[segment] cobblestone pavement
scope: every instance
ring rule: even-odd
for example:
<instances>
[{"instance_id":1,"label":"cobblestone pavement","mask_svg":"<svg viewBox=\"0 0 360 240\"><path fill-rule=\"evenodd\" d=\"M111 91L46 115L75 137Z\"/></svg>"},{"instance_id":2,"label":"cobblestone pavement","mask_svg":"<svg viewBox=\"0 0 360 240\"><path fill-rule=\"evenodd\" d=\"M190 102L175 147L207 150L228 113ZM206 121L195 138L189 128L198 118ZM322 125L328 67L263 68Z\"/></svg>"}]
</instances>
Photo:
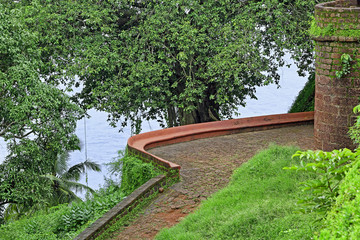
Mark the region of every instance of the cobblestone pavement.
<instances>
[{"instance_id":1,"label":"cobblestone pavement","mask_svg":"<svg viewBox=\"0 0 360 240\"><path fill-rule=\"evenodd\" d=\"M230 135L197 140L160 147L152 149L148 151L160 157L181 165L181 181L177 183L162 193L146 208L142 214L129 225L114 235L113 239L153 239L160 230L165 227L171 227L180 221L188 214L196 209L201 203L205 199L215 192L227 185L234 170L249 159L259 151L266 148L271 144L299 146L302 149L313 149L313 125L302 125L304 126L287 127L276 129Z\"/></svg>"}]
</instances>

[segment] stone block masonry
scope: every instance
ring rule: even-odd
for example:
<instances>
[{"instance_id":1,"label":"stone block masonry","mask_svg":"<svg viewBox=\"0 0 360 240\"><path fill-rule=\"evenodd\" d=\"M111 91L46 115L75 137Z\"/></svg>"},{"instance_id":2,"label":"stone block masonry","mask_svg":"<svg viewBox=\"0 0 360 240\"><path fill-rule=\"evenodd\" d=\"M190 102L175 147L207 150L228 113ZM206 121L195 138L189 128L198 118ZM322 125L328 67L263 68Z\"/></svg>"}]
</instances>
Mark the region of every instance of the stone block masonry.
<instances>
[{"instance_id":1,"label":"stone block masonry","mask_svg":"<svg viewBox=\"0 0 360 240\"><path fill-rule=\"evenodd\" d=\"M315 147L326 151L347 147L348 148L354 148L351 140L348 135L349 128L353 123L355 119L353 112L353 107L359 104L360 88L360 71L358 63L360 58L360 37L355 35L360 31L360 7L358 7L356 1L336 1L317 5L315 11L315 20L318 27L325 30L326 34L319 36L313 36L315 43L316 58L315 115L314 127ZM342 76L340 79L336 77L335 73L342 70L341 55L348 54L352 57L350 73Z\"/></svg>"},{"instance_id":2,"label":"stone block masonry","mask_svg":"<svg viewBox=\"0 0 360 240\"><path fill-rule=\"evenodd\" d=\"M166 178L163 174L158 176L151 179L141 186L110 210L97 220L90 226L78 235L74 240L90 240L95 239L103 233L106 229L110 227L112 223L116 222L118 219L132 211L143 199L148 197L152 194L158 192L160 187L166 185Z\"/></svg>"}]
</instances>

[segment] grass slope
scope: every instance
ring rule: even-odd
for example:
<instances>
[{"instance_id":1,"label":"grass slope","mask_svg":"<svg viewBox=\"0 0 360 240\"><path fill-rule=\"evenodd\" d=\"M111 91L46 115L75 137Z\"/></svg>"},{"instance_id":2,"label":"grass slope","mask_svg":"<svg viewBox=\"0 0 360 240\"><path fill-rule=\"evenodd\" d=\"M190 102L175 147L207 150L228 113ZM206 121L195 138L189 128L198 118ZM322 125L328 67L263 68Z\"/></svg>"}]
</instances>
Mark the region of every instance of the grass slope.
<instances>
[{"instance_id":1,"label":"grass slope","mask_svg":"<svg viewBox=\"0 0 360 240\"><path fill-rule=\"evenodd\" d=\"M309 77L307 82L304 87L299 93L289 110L288 112L290 113L301 112L314 111L315 91L315 75L314 73L309 76Z\"/></svg>"},{"instance_id":2,"label":"grass slope","mask_svg":"<svg viewBox=\"0 0 360 240\"><path fill-rule=\"evenodd\" d=\"M283 167L292 165L297 160L292 160L291 156L295 153L297 149L293 147L289 147L271 146L268 150L262 151L235 171L229 185L215 194L204 202L196 211L188 216L175 227L168 229L164 229L157 235L156 239L174 239L179 240L184 239L188 240L193 239L266 239L311 239L314 230L313 223L314 216L310 214L303 214L295 213L297 199L301 192L298 187L299 182L303 181L311 177L310 174L283 170Z\"/></svg>"}]
</instances>

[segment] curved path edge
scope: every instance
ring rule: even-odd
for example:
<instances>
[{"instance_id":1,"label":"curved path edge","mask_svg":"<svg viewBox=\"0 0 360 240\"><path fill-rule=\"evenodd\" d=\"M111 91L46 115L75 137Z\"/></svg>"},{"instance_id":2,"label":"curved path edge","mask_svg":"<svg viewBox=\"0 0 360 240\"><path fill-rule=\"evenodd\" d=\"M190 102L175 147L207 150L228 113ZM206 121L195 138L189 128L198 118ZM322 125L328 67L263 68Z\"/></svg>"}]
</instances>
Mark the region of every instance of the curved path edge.
<instances>
[{"instance_id":1,"label":"curved path edge","mask_svg":"<svg viewBox=\"0 0 360 240\"><path fill-rule=\"evenodd\" d=\"M167 170L175 170L179 173L181 166L177 164L161 158L148 152L146 150L156 147L199 139L231 134L277 128L294 125L310 124L314 122L314 112L303 112L299 113L293 113L270 115L235 119L188 125L164 129L144 133L133 136L128 139L127 147L131 153L139 155L144 158L154 162L159 165L163 166Z\"/></svg>"},{"instance_id":2,"label":"curved path edge","mask_svg":"<svg viewBox=\"0 0 360 240\"><path fill-rule=\"evenodd\" d=\"M161 158L146 151L149 149L156 147L198 139L238 133L257 131L292 126L310 124L314 123L314 112L297 113L270 115L254 117L236 119L189 125L165 129L153 131L133 136L128 141L128 150L133 154L139 155L146 160L152 161L163 167L169 172L175 170L177 176L170 174L170 177L179 177L181 167L177 164ZM98 236L115 220L119 217L124 215L130 212L142 198L142 196L148 196L154 192L158 192L159 188L167 184L167 176L161 175L151 179L114 207L77 236L75 240L83 240L94 239Z\"/></svg>"}]
</instances>

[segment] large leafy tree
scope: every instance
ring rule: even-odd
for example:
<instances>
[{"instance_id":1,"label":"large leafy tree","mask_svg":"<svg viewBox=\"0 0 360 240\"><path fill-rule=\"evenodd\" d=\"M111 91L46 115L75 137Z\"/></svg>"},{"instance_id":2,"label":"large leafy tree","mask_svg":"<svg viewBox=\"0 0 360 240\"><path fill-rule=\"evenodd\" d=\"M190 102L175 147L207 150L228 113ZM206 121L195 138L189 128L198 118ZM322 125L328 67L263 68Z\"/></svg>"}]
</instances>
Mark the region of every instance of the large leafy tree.
<instances>
[{"instance_id":1,"label":"large leafy tree","mask_svg":"<svg viewBox=\"0 0 360 240\"><path fill-rule=\"evenodd\" d=\"M52 193L51 185L40 175L51 173L51 164L58 155L66 151L78 149L78 139L74 134L76 123L83 113L78 106L72 103L69 97L53 86L41 80L39 70L44 65L41 59L41 53L38 48L38 39L37 32L28 30L23 20L24 13L17 9L12 9L0 3L0 129L0 136L6 141L9 153L4 162L0 164L0 207L10 203L28 206L44 202Z\"/></svg>"},{"instance_id":2,"label":"large leafy tree","mask_svg":"<svg viewBox=\"0 0 360 240\"><path fill-rule=\"evenodd\" d=\"M183 0L162 1L154 0L137 1L129 0L87 1L47 1L36 0L17 2L14 6L25 6L28 26L39 33L39 44L45 64L40 70L46 80L55 83L62 82L69 87L82 84L82 91L74 97L85 108L94 108L108 112L113 125L120 120L124 124L130 119L139 128L142 119L161 119L168 126L209 121L230 117L238 105L245 105L246 96L256 98L255 87L279 82L278 68L286 64L283 59L284 53L289 52L300 68L302 74L313 70L312 46L307 31L315 4L321 0L296 1L284 0L213 0L205 1Z\"/></svg>"}]
</instances>

